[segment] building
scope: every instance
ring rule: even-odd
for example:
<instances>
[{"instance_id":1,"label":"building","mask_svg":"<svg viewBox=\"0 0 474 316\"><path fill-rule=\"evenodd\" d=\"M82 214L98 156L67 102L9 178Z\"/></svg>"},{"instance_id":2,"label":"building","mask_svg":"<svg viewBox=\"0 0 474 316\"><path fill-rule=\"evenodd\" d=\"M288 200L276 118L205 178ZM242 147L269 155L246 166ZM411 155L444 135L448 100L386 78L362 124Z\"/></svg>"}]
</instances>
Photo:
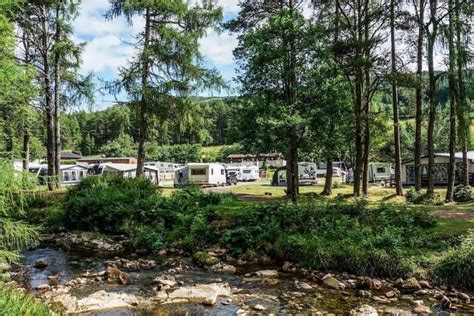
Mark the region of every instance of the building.
<instances>
[{"instance_id":1,"label":"building","mask_svg":"<svg viewBox=\"0 0 474 316\"><path fill-rule=\"evenodd\" d=\"M267 153L265 154L260 154L256 155L248 154L231 154L227 157L227 161L229 165L238 166L248 166L253 165L259 167L259 168L265 165L275 167L279 167L286 166L286 161L281 153Z\"/></svg>"},{"instance_id":2,"label":"building","mask_svg":"<svg viewBox=\"0 0 474 316\"><path fill-rule=\"evenodd\" d=\"M449 159L449 153L434 153L435 163L435 175L434 177L436 185L445 185L448 181ZM413 159L402 162L402 183L405 185L415 185L415 161ZM421 157L421 164L422 184L425 185L428 183L428 155ZM455 153L456 161L456 183L461 183L462 161L462 152ZM472 183L474 176L474 151L468 151L468 165L470 182Z\"/></svg>"},{"instance_id":3,"label":"building","mask_svg":"<svg viewBox=\"0 0 474 316\"><path fill-rule=\"evenodd\" d=\"M128 164L137 164L137 159L133 157L97 157L95 158L81 158L77 160L77 163L88 164L99 164L107 163Z\"/></svg>"},{"instance_id":4,"label":"building","mask_svg":"<svg viewBox=\"0 0 474 316\"><path fill-rule=\"evenodd\" d=\"M60 156L60 160L61 162L66 164L70 163L71 164L77 161L82 158L82 156L75 154L71 152L61 152ZM47 155L46 154L42 156L42 160L44 161L47 159Z\"/></svg>"}]
</instances>

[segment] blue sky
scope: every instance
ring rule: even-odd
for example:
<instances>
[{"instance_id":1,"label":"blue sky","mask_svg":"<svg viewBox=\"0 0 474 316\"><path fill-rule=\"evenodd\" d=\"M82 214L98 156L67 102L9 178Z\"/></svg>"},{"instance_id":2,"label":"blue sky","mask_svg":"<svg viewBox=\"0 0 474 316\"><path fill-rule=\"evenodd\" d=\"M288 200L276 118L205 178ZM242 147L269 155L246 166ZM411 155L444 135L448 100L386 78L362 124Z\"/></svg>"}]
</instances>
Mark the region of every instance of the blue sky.
<instances>
[{"instance_id":1,"label":"blue sky","mask_svg":"<svg viewBox=\"0 0 474 316\"><path fill-rule=\"evenodd\" d=\"M104 13L109 9L109 0L82 0L80 14L74 22L74 34L76 42L87 42L83 55L82 74L93 72L97 79L110 80L116 78L118 67L126 65L127 61L134 53L132 47L126 44L143 28L143 19L139 17L134 19L132 25L128 24L122 16L111 21L104 18ZM236 37L226 32L218 34L211 30L200 42L200 51L206 58L208 65L216 68L227 82L231 82L235 74L235 64L232 53L237 43ZM218 4L224 9L224 21L234 17L238 14L238 0L218 0ZM113 96L97 93L95 103L94 110L102 109L113 104L115 100ZM221 96L230 92L220 92ZM214 95L219 94L215 91Z\"/></svg>"}]
</instances>

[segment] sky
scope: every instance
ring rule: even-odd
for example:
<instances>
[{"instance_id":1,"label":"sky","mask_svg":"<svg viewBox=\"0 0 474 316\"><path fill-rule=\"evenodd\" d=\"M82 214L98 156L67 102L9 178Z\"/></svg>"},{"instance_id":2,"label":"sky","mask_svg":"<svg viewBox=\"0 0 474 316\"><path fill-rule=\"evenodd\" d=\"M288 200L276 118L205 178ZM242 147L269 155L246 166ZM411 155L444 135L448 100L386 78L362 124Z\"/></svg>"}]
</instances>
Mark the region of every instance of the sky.
<instances>
[{"instance_id":1,"label":"sky","mask_svg":"<svg viewBox=\"0 0 474 316\"><path fill-rule=\"evenodd\" d=\"M134 36L144 27L143 19L139 17L134 18L130 26L122 16L108 21L104 16L110 5L108 0L82 0L80 12L73 24L75 41L86 43L82 57L83 61L80 71L83 74L94 73L98 89L103 81L113 80L117 75L119 67L127 65L127 60L134 54L133 48L128 43L132 41ZM216 68L226 82L233 86L232 80L235 75L235 62L232 53L237 44L237 39L227 32L217 33L211 29L206 36L200 40L200 50L203 55L208 66ZM218 4L223 8L224 21L234 18L239 11L238 0L218 0ZM117 102L114 96L97 92L95 96L95 104L93 110L100 110ZM206 92L205 95L225 95L232 94L232 91ZM120 101L126 96L119 96Z\"/></svg>"}]
</instances>

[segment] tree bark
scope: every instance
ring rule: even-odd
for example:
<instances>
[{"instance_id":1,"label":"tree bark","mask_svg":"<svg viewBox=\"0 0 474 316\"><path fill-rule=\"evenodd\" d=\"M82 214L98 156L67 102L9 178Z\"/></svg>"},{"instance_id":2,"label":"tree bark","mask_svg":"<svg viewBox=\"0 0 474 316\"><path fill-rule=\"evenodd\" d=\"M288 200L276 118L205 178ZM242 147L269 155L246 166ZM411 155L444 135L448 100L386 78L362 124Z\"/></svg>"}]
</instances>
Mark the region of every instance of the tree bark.
<instances>
[{"instance_id":1,"label":"tree bark","mask_svg":"<svg viewBox=\"0 0 474 316\"><path fill-rule=\"evenodd\" d=\"M391 0L390 20L391 38L391 70L393 78L392 79L392 102L393 118L394 132L395 162L395 183L396 195L401 196L403 195L403 191L401 177L401 152L400 129L398 98L397 81L396 54L395 31L395 0Z\"/></svg>"},{"instance_id":2,"label":"tree bark","mask_svg":"<svg viewBox=\"0 0 474 316\"><path fill-rule=\"evenodd\" d=\"M454 38L454 23L453 0L449 0L448 3L449 16L448 37L449 59L448 80L449 84L450 106L450 137L449 152L450 156L449 160L448 177L447 194L446 192L445 202L448 203L453 201L456 172L456 141L457 119L456 100L458 99L457 95L456 74L456 70Z\"/></svg>"},{"instance_id":3,"label":"tree bark","mask_svg":"<svg viewBox=\"0 0 474 316\"><path fill-rule=\"evenodd\" d=\"M55 165L54 172L57 177L56 186L60 188L60 181L59 177L61 176L60 170L61 164L61 148L60 125L60 106L61 86L61 82L60 71L61 73L60 57L58 52L55 52L54 61L54 66L55 70L54 75L54 141L55 161ZM55 41L57 44L60 40L61 35L60 22L60 8L58 3L56 10L56 28Z\"/></svg>"},{"instance_id":4,"label":"tree bark","mask_svg":"<svg viewBox=\"0 0 474 316\"><path fill-rule=\"evenodd\" d=\"M322 195L328 196L332 194L332 189L333 169L333 163L331 159L328 159L326 162L326 167L327 167L326 171L325 182L324 188L321 194Z\"/></svg>"},{"instance_id":5,"label":"tree bark","mask_svg":"<svg viewBox=\"0 0 474 316\"><path fill-rule=\"evenodd\" d=\"M417 49L417 72L416 70L417 84L415 94L416 94L415 129L416 129L415 134L415 190L420 191L422 186L421 179L421 150L422 146L421 141L421 133L423 116L422 111L422 93L423 71L423 56L424 34L424 18L425 0L419 0L418 34Z\"/></svg>"},{"instance_id":6,"label":"tree bark","mask_svg":"<svg viewBox=\"0 0 474 316\"><path fill-rule=\"evenodd\" d=\"M47 158L48 170L47 174L48 178L47 180L48 188L51 191L55 189L56 174L55 173L55 153L54 130L54 125L52 101L52 96L50 67L49 44L48 38L49 30L49 23L47 17L47 8L44 4L41 8L41 15L40 19L41 27L41 53L43 61L43 79L44 101L45 118L46 122L47 144Z\"/></svg>"},{"instance_id":7,"label":"tree bark","mask_svg":"<svg viewBox=\"0 0 474 316\"><path fill-rule=\"evenodd\" d=\"M292 142L290 146L287 165L287 195L291 200L293 202L297 202L298 196L298 147L296 143Z\"/></svg>"},{"instance_id":8,"label":"tree bark","mask_svg":"<svg viewBox=\"0 0 474 316\"><path fill-rule=\"evenodd\" d=\"M23 133L23 148L22 153L23 163L22 167L24 172L28 172L29 170L30 150L30 136L29 131L25 129Z\"/></svg>"},{"instance_id":9,"label":"tree bark","mask_svg":"<svg viewBox=\"0 0 474 316\"><path fill-rule=\"evenodd\" d=\"M370 62L369 64L371 53L369 28L370 18L369 20L370 8L369 1L364 3L364 18L363 22L364 30L365 61L364 72L364 106L363 110L364 128L363 145L364 143L363 154L363 160L362 191L364 196L368 196L368 192L369 180L368 176L369 170L370 142L370 114L371 92L371 85Z\"/></svg>"},{"instance_id":10,"label":"tree bark","mask_svg":"<svg viewBox=\"0 0 474 316\"><path fill-rule=\"evenodd\" d=\"M467 155L468 149L470 121L469 108L467 104L465 83L464 80L464 74L463 70L465 66L465 62L463 56L460 52L463 51L462 36L462 26L460 18L460 0L455 0L455 8L454 12L456 21L455 23L456 29L456 50L458 53L456 57L457 67L458 97L457 101L458 111L459 135L461 143L463 160L462 163L462 182L464 186L470 186L469 171L469 164Z\"/></svg>"},{"instance_id":11,"label":"tree bark","mask_svg":"<svg viewBox=\"0 0 474 316\"><path fill-rule=\"evenodd\" d=\"M437 104L437 90L436 83L437 79L435 74L434 65L434 48L436 40L438 23L436 15L438 6L437 7L438 0L430 0L430 17L432 26L432 30L427 34L428 42L428 62L429 84L429 111L428 134L428 184L427 193L430 195L434 194L435 176L434 142L434 127L436 118Z\"/></svg>"},{"instance_id":12,"label":"tree bark","mask_svg":"<svg viewBox=\"0 0 474 316\"><path fill-rule=\"evenodd\" d=\"M138 149L137 166L136 175L140 176L144 174L144 166L146 155L145 143L147 138L147 127L148 123L147 116L148 99L147 97L148 91L147 91L149 72L149 61L148 52L151 33L150 16L150 11L148 6L145 11L145 33L143 53L142 78L142 97L141 101L138 106L138 112L139 110L138 119L139 128L138 133Z\"/></svg>"}]
</instances>

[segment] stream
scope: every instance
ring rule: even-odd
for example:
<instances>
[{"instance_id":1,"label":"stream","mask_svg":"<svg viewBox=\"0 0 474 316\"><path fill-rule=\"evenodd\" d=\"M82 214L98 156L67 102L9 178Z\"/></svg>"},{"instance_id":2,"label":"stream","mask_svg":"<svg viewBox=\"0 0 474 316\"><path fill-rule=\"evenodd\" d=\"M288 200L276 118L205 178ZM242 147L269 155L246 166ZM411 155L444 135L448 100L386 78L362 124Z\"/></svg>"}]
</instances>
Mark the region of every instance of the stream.
<instances>
[{"instance_id":1,"label":"stream","mask_svg":"<svg viewBox=\"0 0 474 316\"><path fill-rule=\"evenodd\" d=\"M303 276L292 273L279 273L278 279L268 280L252 276L251 273L263 268L238 268L235 274L216 273L196 266L189 257L171 256L155 256L146 258L155 260L157 265L151 269L128 272L132 284L124 285L103 282L89 283L71 287L70 294L80 299L101 290L113 293L124 293L144 297L147 302L154 294L153 280L159 275L172 274L180 286L190 286L196 284L229 283L232 293L231 297L219 297L215 305L207 306L200 304L162 304L156 303L106 311L91 312L86 315L116 316L121 315L160 315L164 314L209 315L233 315L249 313L300 314L347 314L352 310L364 304L372 305L380 314L397 315L410 315L415 305L413 301L400 299L382 303L370 298L364 298L357 294L357 289L349 288L343 291L327 288L319 282L303 278ZM72 279L82 278L85 274L98 273L106 269L108 259L93 257L78 253L68 252L56 247L42 247L24 252L24 263L27 270L27 287L33 292L42 285L48 284L48 276L59 275L62 286ZM443 311L430 296L415 298L431 309L435 315L465 315L474 313L474 305L466 304L457 309L456 313ZM35 268L35 263L42 260L47 261L47 266L41 269ZM377 295L377 291L373 290L373 296Z\"/></svg>"}]
</instances>

